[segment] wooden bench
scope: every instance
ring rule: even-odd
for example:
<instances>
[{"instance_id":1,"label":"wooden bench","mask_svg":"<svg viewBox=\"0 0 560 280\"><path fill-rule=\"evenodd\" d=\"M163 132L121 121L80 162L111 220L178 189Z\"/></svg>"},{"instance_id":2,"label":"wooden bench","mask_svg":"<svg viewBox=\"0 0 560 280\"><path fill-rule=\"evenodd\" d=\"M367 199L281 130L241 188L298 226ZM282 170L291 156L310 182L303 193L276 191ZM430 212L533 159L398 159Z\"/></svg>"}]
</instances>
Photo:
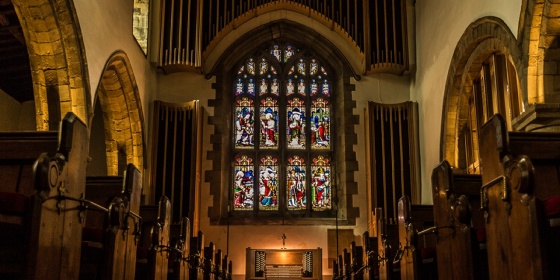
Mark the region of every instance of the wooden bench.
<instances>
[{"instance_id":1,"label":"wooden bench","mask_svg":"<svg viewBox=\"0 0 560 280\"><path fill-rule=\"evenodd\" d=\"M86 178L86 199L99 207L88 207L82 242L81 279L96 279L100 277L104 279L134 279L137 253L137 245L140 235L141 218L139 215L142 186L140 171L133 164L129 164L123 176L103 176Z\"/></svg>"},{"instance_id":2,"label":"wooden bench","mask_svg":"<svg viewBox=\"0 0 560 280\"><path fill-rule=\"evenodd\" d=\"M488 261L490 279L552 279L558 276L560 268L560 259L558 255L558 231L554 235L553 221L559 214L560 196L560 133L528 132L507 132L507 127L503 117L495 114L482 128L480 134L480 154L482 173L481 204L486 222Z\"/></svg>"},{"instance_id":3,"label":"wooden bench","mask_svg":"<svg viewBox=\"0 0 560 280\"><path fill-rule=\"evenodd\" d=\"M191 232L189 219L185 216L179 224L172 224L170 232L171 247L172 247L169 260L170 264L169 266L171 270L169 275L169 279L174 280L189 280L189 267L190 245Z\"/></svg>"},{"instance_id":4,"label":"wooden bench","mask_svg":"<svg viewBox=\"0 0 560 280\"><path fill-rule=\"evenodd\" d=\"M86 125L82 122L72 113L68 113L61 122L59 142L57 152L54 156L42 154L34 167L36 192L31 198L30 211L32 219L30 223L26 269L28 279L78 279L80 267L79 266L84 209L82 200L85 192L85 176L88 159L89 135Z\"/></svg>"},{"instance_id":5,"label":"wooden bench","mask_svg":"<svg viewBox=\"0 0 560 280\"><path fill-rule=\"evenodd\" d=\"M424 233L428 232L430 228L433 228L433 207L430 205L412 205L409 196L402 196L397 203L398 213L398 236L399 240L398 245L393 263L398 262L398 266L400 271L400 279L437 279L437 274L435 248L436 238L430 235L426 236Z\"/></svg>"},{"instance_id":6,"label":"wooden bench","mask_svg":"<svg viewBox=\"0 0 560 280\"><path fill-rule=\"evenodd\" d=\"M434 231L437 237L437 243L436 250L438 258L437 264L438 268L438 276L442 279L488 279L488 268L486 248L485 228L483 214L480 210L480 189L482 185L482 177L477 174L454 174L448 161L443 161L432 170L432 190L435 225Z\"/></svg>"},{"instance_id":7,"label":"wooden bench","mask_svg":"<svg viewBox=\"0 0 560 280\"><path fill-rule=\"evenodd\" d=\"M378 250L377 252L379 261L378 264L378 271L379 279L385 280L386 279L392 279L401 273L395 273L393 261L395 253L393 248L396 248L398 243L398 233L397 228L393 226L389 227L386 222L382 212L382 208L376 208L374 212L375 219L376 223L375 227L377 231L376 233L377 239L377 246Z\"/></svg>"},{"instance_id":8,"label":"wooden bench","mask_svg":"<svg viewBox=\"0 0 560 280\"><path fill-rule=\"evenodd\" d=\"M370 280L376 279L376 277L378 274L379 261L378 256L377 240L376 237L371 237L369 232L366 230L362 236L362 243L364 255L365 269L363 269L363 279Z\"/></svg>"},{"instance_id":9,"label":"wooden bench","mask_svg":"<svg viewBox=\"0 0 560 280\"><path fill-rule=\"evenodd\" d=\"M24 277L20 274L24 271L25 253L21 248L27 248L27 233L30 229L30 223L32 218L30 209L31 197L35 192L33 166L41 154L46 152L52 155L56 153L58 145L58 132L54 131L47 132L0 132L0 177L2 181L0 185L0 229L0 274L0 278Z\"/></svg>"},{"instance_id":10,"label":"wooden bench","mask_svg":"<svg viewBox=\"0 0 560 280\"><path fill-rule=\"evenodd\" d=\"M204 261L205 257L204 242L204 235L202 231L198 231L198 236L192 236L190 240L190 251L191 253L189 257L191 266L190 265L189 279L203 279L204 275Z\"/></svg>"},{"instance_id":11,"label":"wooden bench","mask_svg":"<svg viewBox=\"0 0 560 280\"><path fill-rule=\"evenodd\" d=\"M139 245L139 253L136 271L136 279L163 280L167 279L168 269L169 265L168 260L170 245L170 236L171 204L169 200L166 196L162 196L159 201L158 205L142 205L140 208L140 215L142 218L142 234Z\"/></svg>"}]
</instances>

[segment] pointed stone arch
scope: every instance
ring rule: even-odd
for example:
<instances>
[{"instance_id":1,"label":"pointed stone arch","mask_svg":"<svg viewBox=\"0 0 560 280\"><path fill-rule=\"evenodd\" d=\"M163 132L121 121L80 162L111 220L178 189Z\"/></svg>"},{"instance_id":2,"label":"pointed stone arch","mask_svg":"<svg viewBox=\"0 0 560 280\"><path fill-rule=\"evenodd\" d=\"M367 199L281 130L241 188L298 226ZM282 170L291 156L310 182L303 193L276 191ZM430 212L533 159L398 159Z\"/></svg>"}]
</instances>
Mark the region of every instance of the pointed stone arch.
<instances>
[{"instance_id":1,"label":"pointed stone arch","mask_svg":"<svg viewBox=\"0 0 560 280\"><path fill-rule=\"evenodd\" d=\"M440 160L446 160L454 167L458 166L459 135L468 118L468 97L474 78L479 72L484 61L495 52L505 54L516 69L518 78L520 76L519 72L522 67L521 55L516 39L508 27L501 19L493 17L485 17L474 22L467 28L457 44L449 68L445 89L442 116L441 142Z\"/></svg>"},{"instance_id":2,"label":"pointed stone arch","mask_svg":"<svg viewBox=\"0 0 560 280\"><path fill-rule=\"evenodd\" d=\"M139 170L143 170L145 165L145 143L143 134L144 128L144 121L138 89L130 62L126 54L122 51L117 51L111 55L106 64L102 73L98 87L96 91L97 100L101 107L105 132L105 143L107 163L107 175L120 175L128 163L133 163Z\"/></svg>"},{"instance_id":3,"label":"pointed stone arch","mask_svg":"<svg viewBox=\"0 0 560 280\"><path fill-rule=\"evenodd\" d=\"M37 130L56 130L59 126L55 126L67 112L74 112L78 117L86 122L89 118L91 111L91 107L87 66L81 33L75 9L72 1L37 0L38 1L13 0L13 4L19 19L26 42L30 61L35 99ZM60 107L56 107L58 103Z\"/></svg>"}]
</instances>

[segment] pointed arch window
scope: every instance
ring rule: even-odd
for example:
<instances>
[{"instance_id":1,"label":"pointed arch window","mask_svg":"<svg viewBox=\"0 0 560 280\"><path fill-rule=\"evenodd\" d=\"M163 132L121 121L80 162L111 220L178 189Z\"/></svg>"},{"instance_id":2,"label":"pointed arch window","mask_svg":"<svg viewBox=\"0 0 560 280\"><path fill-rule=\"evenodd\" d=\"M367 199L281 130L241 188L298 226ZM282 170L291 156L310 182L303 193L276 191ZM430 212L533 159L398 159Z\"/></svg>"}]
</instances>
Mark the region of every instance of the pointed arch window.
<instances>
[{"instance_id":1,"label":"pointed arch window","mask_svg":"<svg viewBox=\"0 0 560 280\"><path fill-rule=\"evenodd\" d=\"M246 212L267 213L283 215L293 213L327 213L332 210L333 162L331 126L333 117L332 99L332 79L326 66L310 52L299 48L290 43L271 43L240 62L235 70L236 74L232 85L233 103L233 128L231 132L233 141L233 188L230 198L235 213Z\"/></svg>"}]
</instances>

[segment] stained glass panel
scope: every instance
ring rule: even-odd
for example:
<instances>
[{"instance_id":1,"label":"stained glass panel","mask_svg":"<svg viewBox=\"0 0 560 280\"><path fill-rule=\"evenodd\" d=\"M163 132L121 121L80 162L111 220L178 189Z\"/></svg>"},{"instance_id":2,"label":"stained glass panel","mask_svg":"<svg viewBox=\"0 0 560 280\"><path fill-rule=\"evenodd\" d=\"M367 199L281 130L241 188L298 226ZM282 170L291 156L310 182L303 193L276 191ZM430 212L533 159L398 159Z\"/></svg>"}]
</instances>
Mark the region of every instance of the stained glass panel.
<instances>
[{"instance_id":1,"label":"stained glass panel","mask_svg":"<svg viewBox=\"0 0 560 280\"><path fill-rule=\"evenodd\" d=\"M322 87L322 94L327 95L325 96L330 96L330 86L328 80L325 79L323 82Z\"/></svg>"},{"instance_id":2,"label":"stained glass panel","mask_svg":"<svg viewBox=\"0 0 560 280\"><path fill-rule=\"evenodd\" d=\"M291 45L287 45L285 50L284 51L284 62L286 62L296 53L295 49L293 49Z\"/></svg>"},{"instance_id":3,"label":"stained glass panel","mask_svg":"<svg viewBox=\"0 0 560 280\"><path fill-rule=\"evenodd\" d=\"M259 117L260 121L261 128L260 147L267 149L274 149L278 148L278 111L277 100L276 100L269 97L264 100L261 100L260 113Z\"/></svg>"},{"instance_id":4,"label":"stained glass panel","mask_svg":"<svg viewBox=\"0 0 560 280\"><path fill-rule=\"evenodd\" d=\"M305 107L305 103L298 98L293 99L288 101L289 105L287 107L287 121L286 125L287 129L287 138L288 148L295 149L305 149L306 139L305 126L306 122Z\"/></svg>"},{"instance_id":5,"label":"stained glass panel","mask_svg":"<svg viewBox=\"0 0 560 280\"><path fill-rule=\"evenodd\" d=\"M244 149L250 149L254 147L254 113L253 100L252 100L246 97L237 100L235 110L236 114L235 123L235 148Z\"/></svg>"},{"instance_id":6,"label":"stained glass panel","mask_svg":"<svg viewBox=\"0 0 560 280\"><path fill-rule=\"evenodd\" d=\"M317 74L318 72L319 65L318 64L316 60L314 59L312 59L310 65L310 75L313 76Z\"/></svg>"},{"instance_id":7,"label":"stained glass panel","mask_svg":"<svg viewBox=\"0 0 560 280\"><path fill-rule=\"evenodd\" d=\"M263 75L268 72L268 63L265 58L262 58L260 64L260 69L259 74L262 75Z\"/></svg>"},{"instance_id":8,"label":"stained glass panel","mask_svg":"<svg viewBox=\"0 0 560 280\"><path fill-rule=\"evenodd\" d=\"M247 94L254 96L255 96L255 83L253 79L248 79L247 86Z\"/></svg>"},{"instance_id":9,"label":"stained glass panel","mask_svg":"<svg viewBox=\"0 0 560 280\"><path fill-rule=\"evenodd\" d=\"M297 65L298 73L302 75L303 76L307 75L306 74L305 69L306 71L305 61L302 59L300 59Z\"/></svg>"},{"instance_id":10,"label":"stained glass panel","mask_svg":"<svg viewBox=\"0 0 560 280\"><path fill-rule=\"evenodd\" d=\"M277 95L278 97L279 93L279 83L277 79L275 78L274 78L271 83L271 94Z\"/></svg>"},{"instance_id":11,"label":"stained glass panel","mask_svg":"<svg viewBox=\"0 0 560 280\"><path fill-rule=\"evenodd\" d=\"M263 78L260 80L259 89L259 94L262 95L267 94L268 92L268 84L265 78Z\"/></svg>"},{"instance_id":12,"label":"stained glass panel","mask_svg":"<svg viewBox=\"0 0 560 280\"><path fill-rule=\"evenodd\" d=\"M313 158L311 166L311 193L312 209L316 211L322 211L331 209L331 167L328 159L318 156L317 158Z\"/></svg>"},{"instance_id":13,"label":"stained glass panel","mask_svg":"<svg viewBox=\"0 0 560 280\"><path fill-rule=\"evenodd\" d=\"M244 93L244 83L242 79L240 78L236 80L235 87L235 96L238 96Z\"/></svg>"},{"instance_id":14,"label":"stained glass panel","mask_svg":"<svg viewBox=\"0 0 560 280\"><path fill-rule=\"evenodd\" d=\"M330 106L327 105L328 101L321 98L316 99L318 100L313 100L311 106L311 149L330 149Z\"/></svg>"},{"instance_id":15,"label":"stained glass panel","mask_svg":"<svg viewBox=\"0 0 560 280\"><path fill-rule=\"evenodd\" d=\"M272 56L276 58L279 61L277 62L281 62L281 57L282 51L281 51L279 46L275 44L270 52Z\"/></svg>"},{"instance_id":16,"label":"stained glass panel","mask_svg":"<svg viewBox=\"0 0 560 280\"><path fill-rule=\"evenodd\" d=\"M315 96L318 92L318 85L316 80L314 79L311 80L310 89L310 94L311 96Z\"/></svg>"},{"instance_id":17,"label":"stained glass panel","mask_svg":"<svg viewBox=\"0 0 560 280\"><path fill-rule=\"evenodd\" d=\"M306 92L306 84L304 79L299 79L297 87L299 96L300 95L305 96Z\"/></svg>"},{"instance_id":18,"label":"stained glass panel","mask_svg":"<svg viewBox=\"0 0 560 280\"><path fill-rule=\"evenodd\" d=\"M247 68L247 73L251 75L255 75L255 63L253 59L251 57L247 62L246 66Z\"/></svg>"},{"instance_id":19,"label":"stained glass panel","mask_svg":"<svg viewBox=\"0 0 560 280\"><path fill-rule=\"evenodd\" d=\"M294 94L295 86L291 78L289 78L286 83L286 95L288 96Z\"/></svg>"},{"instance_id":20,"label":"stained glass panel","mask_svg":"<svg viewBox=\"0 0 560 280\"><path fill-rule=\"evenodd\" d=\"M265 158L261 158L261 163L259 166L259 210L278 210L277 190L278 192L278 168L277 159L270 156L266 156Z\"/></svg>"},{"instance_id":21,"label":"stained glass panel","mask_svg":"<svg viewBox=\"0 0 560 280\"><path fill-rule=\"evenodd\" d=\"M304 163L304 159L297 156L293 156L295 157L288 158L288 163L286 169L286 184L287 206L288 210L302 210L306 209L307 205L307 201L306 196L307 192L306 183L306 168Z\"/></svg>"},{"instance_id":22,"label":"stained glass panel","mask_svg":"<svg viewBox=\"0 0 560 280\"><path fill-rule=\"evenodd\" d=\"M252 210L254 203L254 167L252 163L253 159L244 155L235 159L234 174L233 194L234 206L234 210Z\"/></svg>"}]
</instances>

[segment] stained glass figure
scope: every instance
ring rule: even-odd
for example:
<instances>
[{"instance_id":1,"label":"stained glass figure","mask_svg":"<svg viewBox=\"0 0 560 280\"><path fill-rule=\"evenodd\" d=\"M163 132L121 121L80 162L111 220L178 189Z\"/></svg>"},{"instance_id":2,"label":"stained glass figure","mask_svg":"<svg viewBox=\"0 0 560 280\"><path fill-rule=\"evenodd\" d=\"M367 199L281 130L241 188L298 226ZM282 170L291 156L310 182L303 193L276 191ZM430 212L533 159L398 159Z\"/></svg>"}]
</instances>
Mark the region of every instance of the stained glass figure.
<instances>
[{"instance_id":1,"label":"stained glass figure","mask_svg":"<svg viewBox=\"0 0 560 280\"><path fill-rule=\"evenodd\" d=\"M318 73L318 69L319 67L317 61L314 59L312 59L310 65L310 75L313 76L317 74Z\"/></svg>"},{"instance_id":2,"label":"stained glass figure","mask_svg":"<svg viewBox=\"0 0 560 280\"><path fill-rule=\"evenodd\" d=\"M253 148L254 146L254 108L252 104L254 101L245 97L241 99L238 99L235 109L236 114L235 123L235 148L242 148L240 149Z\"/></svg>"},{"instance_id":3,"label":"stained glass figure","mask_svg":"<svg viewBox=\"0 0 560 280\"><path fill-rule=\"evenodd\" d=\"M255 83L253 79L249 79L247 83L247 94L252 95L250 96L255 96Z\"/></svg>"},{"instance_id":4,"label":"stained glass figure","mask_svg":"<svg viewBox=\"0 0 560 280\"><path fill-rule=\"evenodd\" d=\"M306 84L304 79L299 79L297 87L299 96L300 95L305 96L306 92Z\"/></svg>"},{"instance_id":5,"label":"stained glass figure","mask_svg":"<svg viewBox=\"0 0 560 280\"><path fill-rule=\"evenodd\" d=\"M271 94L277 95L278 97L279 93L279 83L277 79L275 78L274 78L271 83Z\"/></svg>"},{"instance_id":6,"label":"stained glass figure","mask_svg":"<svg viewBox=\"0 0 560 280\"><path fill-rule=\"evenodd\" d=\"M294 94L295 86L291 78L289 78L286 83L286 95L288 96Z\"/></svg>"},{"instance_id":7,"label":"stained glass figure","mask_svg":"<svg viewBox=\"0 0 560 280\"><path fill-rule=\"evenodd\" d=\"M260 124L261 128L260 147L262 148L269 149L273 149L278 148L278 111L277 100L276 100L269 97L261 101L260 114Z\"/></svg>"},{"instance_id":8,"label":"stained glass figure","mask_svg":"<svg viewBox=\"0 0 560 280\"><path fill-rule=\"evenodd\" d=\"M235 158L233 192L234 210L252 210L254 203L254 167L252 163L253 159L246 156L247 155L241 155L243 156Z\"/></svg>"},{"instance_id":9,"label":"stained glass figure","mask_svg":"<svg viewBox=\"0 0 560 280\"><path fill-rule=\"evenodd\" d=\"M251 75L255 75L255 63L253 59L251 58L247 61L246 65L247 67L247 73Z\"/></svg>"},{"instance_id":10,"label":"stained glass figure","mask_svg":"<svg viewBox=\"0 0 560 280\"><path fill-rule=\"evenodd\" d=\"M282 53L278 45L275 44L273 47L273 49L271 51L271 55L272 55L279 61L277 62L281 62L281 53Z\"/></svg>"},{"instance_id":11,"label":"stained glass figure","mask_svg":"<svg viewBox=\"0 0 560 280\"><path fill-rule=\"evenodd\" d=\"M262 95L267 94L268 92L268 85L266 79L262 78L259 85L259 94Z\"/></svg>"},{"instance_id":12,"label":"stained glass figure","mask_svg":"<svg viewBox=\"0 0 560 280\"><path fill-rule=\"evenodd\" d=\"M311 108L311 149L330 149L330 107L327 105L328 101L321 98L317 98L319 99L312 101Z\"/></svg>"},{"instance_id":13,"label":"stained glass figure","mask_svg":"<svg viewBox=\"0 0 560 280\"><path fill-rule=\"evenodd\" d=\"M315 79L313 79L311 80L310 89L310 94L311 96L315 96L318 92L318 85Z\"/></svg>"},{"instance_id":14,"label":"stained glass figure","mask_svg":"<svg viewBox=\"0 0 560 280\"><path fill-rule=\"evenodd\" d=\"M262 75L263 75L268 72L268 63L265 58L262 58L260 63L260 67L259 74Z\"/></svg>"},{"instance_id":15,"label":"stained glass figure","mask_svg":"<svg viewBox=\"0 0 560 280\"><path fill-rule=\"evenodd\" d=\"M288 163L286 169L286 188L287 206L288 210L303 210L307 208L307 200L306 196L307 192L306 183L306 167L304 163L304 159L297 156L288 158Z\"/></svg>"},{"instance_id":16,"label":"stained glass figure","mask_svg":"<svg viewBox=\"0 0 560 280\"><path fill-rule=\"evenodd\" d=\"M313 210L318 211L322 211L331 209L331 167L328 159L323 158L323 156L318 156L317 158L313 158L311 166L311 196L312 206Z\"/></svg>"},{"instance_id":17,"label":"stained glass figure","mask_svg":"<svg viewBox=\"0 0 560 280\"><path fill-rule=\"evenodd\" d=\"M305 69L306 71L306 66L304 60L302 59L300 59L297 65L297 67L298 73L302 75L303 76L307 75L306 74Z\"/></svg>"},{"instance_id":18,"label":"stained glass figure","mask_svg":"<svg viewBox=\"0 0 560 280\"><path fill-rule=\"evenodd\" d=\"M278 168L277 159L270 156L266 156L265 158L261 158L261 163L259 166L259 210L278 210L278 201L277 197L278 193Z\"/></svg>"},{"instance_id":19,"label":"stained glass figure","mask_svg":"<svg viewBox=\"0 0 560 280\"><path fill-rule=\"evenodd\" d=\"M289 105L287 107L287 140L288 148L295 149L305 149L306 145L306 139L305 126L306 122L305 109L305 103L298 98L293 99L288 101Z\"/></svg>"},{"instance_id":20,"label":"stained glass figure","mask_svg":"<svg viewBox=\"0 0 560 280\"><path fill-rule=\"evenodd\" d=\"M237 79L235 87L235 96L238 96L244 93L244 84L242 79L240 78L238 79Z\"/></svg>"},{"instance_id":21,"label":"stained glass figure","mask_svg":"<svg viewBox=\"0 0 560 280\"><path fill-rule=\"evenodd\" d=\"M293 50L291 45L287 45L285 50L284 51L284 62L286 62L295 54L295 50L294 49Z\"/></svg>"},{"instance_id":22,"label":"stained glass figure","mask_svg":"<svg viewBox=\"0 0 560 280\"><path fill-rule=\"evenodd\" d=\"M328 80L325 79L322 84L322 94L327 95L325 96L330 96L330 86Z\"/></svg>"}]
</instances>

